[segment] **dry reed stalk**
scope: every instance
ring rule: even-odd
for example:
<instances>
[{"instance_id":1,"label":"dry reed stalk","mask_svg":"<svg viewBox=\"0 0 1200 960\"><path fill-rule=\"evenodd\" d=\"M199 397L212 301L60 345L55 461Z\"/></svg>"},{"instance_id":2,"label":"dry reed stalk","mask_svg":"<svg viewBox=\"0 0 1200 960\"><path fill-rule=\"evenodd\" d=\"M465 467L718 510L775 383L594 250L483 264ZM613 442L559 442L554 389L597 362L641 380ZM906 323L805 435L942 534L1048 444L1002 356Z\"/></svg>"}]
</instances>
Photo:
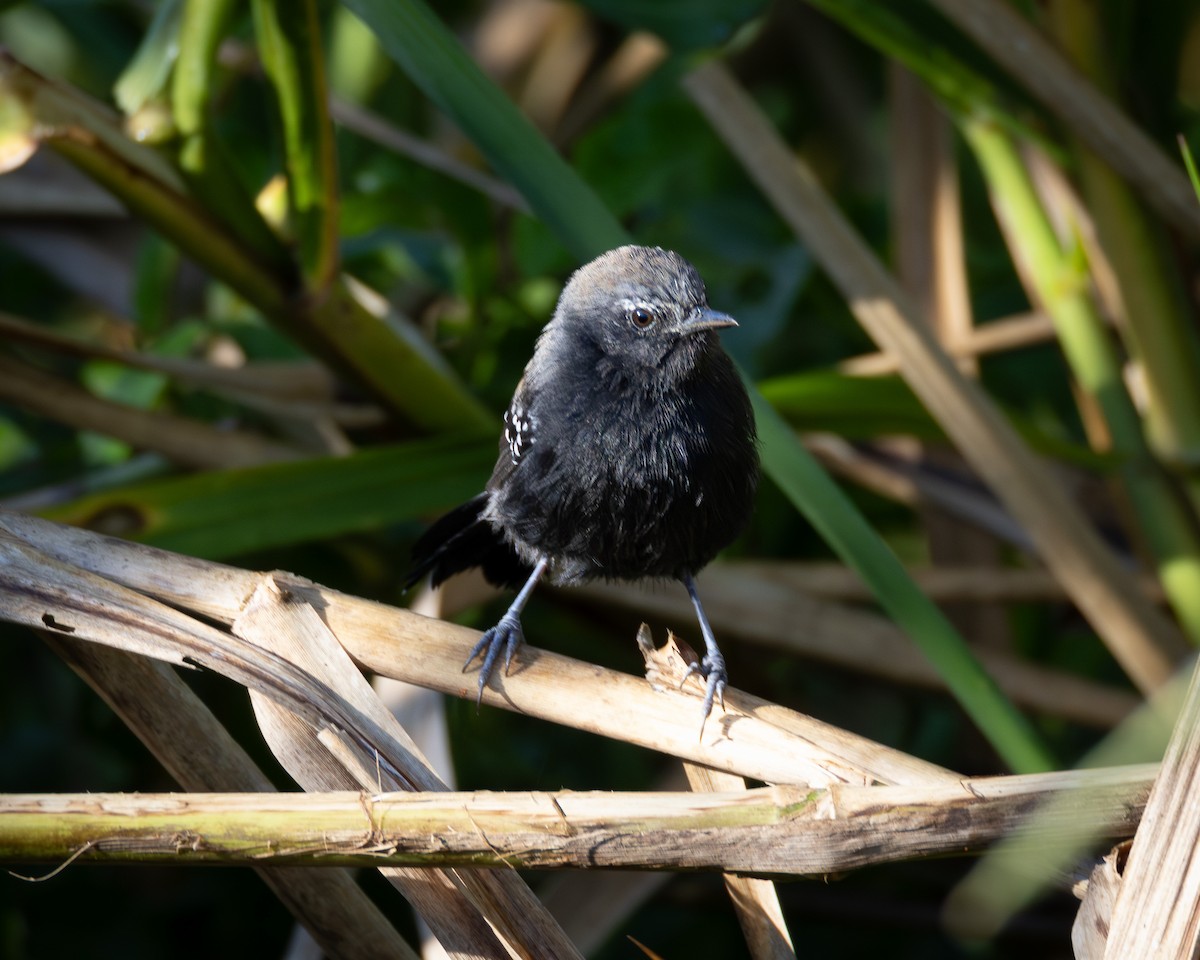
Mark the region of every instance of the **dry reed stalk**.
<instances>
[{"instance_id":1,"label":"dry reed stalk","mask_svg":"<svg viewBox=\"0 0 1200 960\"><path fill-rule=\"evenodd\" d=\"M1136 829L1156 768L1144 766L987 778L907 786L831 786L820 790L783 786L717 793L514 792L437 793L125 794L6 795L0 798L0 858L9 862L61 862L74 855L89 861L320 865L400 865L547 868L620 868L723 871L764 876L818 876L880 863L977 851L1003 837L1026 843L1032 855L1051 846L1064 830L1087 826L1098 837L1124 837ZM1029 817L1035 809L1054 809L1054 816Z\"/></svg>"},{"instance_id":2,"label":"dry reed stalk","mask_svg":"<svg viewBox=\"0 0 1200 960\"><path fill-rule=\"evenodd\" d=\"M105 359L131 367L160 373L192 385L240 393L254 393L288 402L330 404L334 398L336 383L328 370L315 362L299 361L261 361L239 366L224 366L190 358L154 355L65 335L43 325L0 311L0 333L7 341L24 343L66 356Z\"/></svg>"},{"instance_id":3,"label":"dry reed stalk","mask_svg":"<svg viewBox=\"0 0 1200 960\"><path fill-rule=\"evenodd\" d=\"M473 188L500 205L528 213L528 205L523 196L510 185L484 173L438 146L394 125L379 115L360 105L335 96L330 101L331 116L341 126L374 143L439 173Z\"/></svg>"},{"instance_id":4,"label":"dry reed stalk","mask_svg":"<svg viewBox=\"0 0 1200 960\"><path fill-rule=\"evenodd\" d=\"M986 566L909 566L908 574L927 596L936 602L992 602L1009 603L1064 602L1068 599L1061 585L1045 569ZM826 601L869 603L875 598L857 572L842 564L822 561L776 562L738 560L729 562L722 567L797 590ZM1138 586L1160 602L1162 593L1152 581L1144 580Z\"/></svg>"},{"instance_id":5,"label":"dry reed stalk","mask_svg":"<svg viewBox=\"0 0 1200 960\"><path fill-rule=\"evenodd\" d=\"M906 459L888 455L879 445L867 446L852 443L837 435L821 433L804 435L803 440L809 452L830 471L882 496L912 507L931 505L1001 539L1027 553L1034 553L1036 548L1030 537L1001 503L985 491L924 469Z\"/></svg>"},{"instance_id":6,"label":"dry reed stalk","mask_svg":"<svg viewBox=\"0 0 1200 960\"><path fill-rule=\"evenodd\" d=\"M889 620L873 612L817 599L791 586L742 569L740 564L728 564L703 572L698 579L710 620L720 636L737 638L899 682L944 690L944 680L905 634ZM1135 707L1140 700L1129 692L1068 673L1026 663L1001 651L983 648L974 650L995 681L1015 702L1038 711L1106 729L1115 725ZM666 587L594 583L571 591L609 606L629 608L658 619L686 623L690 602L683 592Z\"/></svg>"},{"instance_id":7,"label":"dry reed stalk","mask_svg":"<svg viewBox=\"0 0 1200 960\"><path fill-rule=\"evenodd\" d=\"M280 590L273 580L263 579L231 628L235 635L280 654L334 691L361 721L360 726L385 737L389 756L402 758L403 769L400 776L379 763L379 757L346 730L325 724L315 725L259 691L250 691L257 719L270 748L296 782L312 793L334 789L446 791L446 786L415 743L387 709L313 608ZM512 872L476 873L450 869L436 872L403 865L382 867L380 872L401 891L429 923L442 947L452 955L575 957L580 956L565 934L521 879Z\"/></svg>"},{"instance_id":8,"label":"dry reed stalk","mask_svg":"<svg viewBox=\"0 0 1200 960\"><path fill-rule=\"evenodd\" d=\"M1092 871L1087 881L1076 884L1073 890L1083 900L1072 927L1072 944L1075 960L1103 960L1110 927L1113 908L1120 887L1121 879L1118 865L1127 853L1129 842L1125 841L1112 849Z\"/></svg>"},{"instance_id":9,"label":"dry reed stalk","mask_svg":"<svg viewBox=\"0 0 1200 960\"><path fill-rule=\"evenodd\" d=\"M249 662L220 660L235 639L163 604L227 624L236 620L259 585L271 581L287 596L314 608L355 661L376 672L464 698L474 698L474 678L462 672L462 658L478 636L475 631L332 591L291 575L253 573L15 514L0 511L1 542L12 558L0 586L12 597L7 618L41 627L48 616L56 626L135 652L181 661L185 655L254 689L261 689L318 724L337 718L316 712L294 688L286 663L275 670L266 651ZM527 646L511 674L493 682L484 692L484 702L634 743L743 776L775 783L883 782L908 784L957 778L947 770L738 691L727 692L725 714L715 714L698 738L700 689L654 691L644 680ZM127 619L139 629L120 629ZM31 593L29 582L41 585Z\"/></svg>"},{"instance_id":10,"label":"dry reed stalk","mask_svg":"<svg viewBox=\"0 0 1200 960\"><path fill-rule=\"evenodd\" d=\"M615 931L624 927L627 920L673 878L672 874L664 872L614 870L610 871L563 871L547 878L538 888L540 898L584 954L589 957L602 946ZM667 767L655 780L651 790L678 792L687 788L688 781L681 764Z\"/></svg>"},{"instance_id":11,"label":"dry reed stalk","mask_svg":"<svg viewBox=\"0 0 1200 960\"><path fill-rule=\"evenodd\" d=\"M1200 790L1200 666L1193 670L1191 682L1129 854L1113 907L1104 957L1113 960L1183 960L1200 955L1200 804L1196 801Z\"/></svg>"},{"instance_id":12,"label":"dry reed stalk","mask_svg":"<svg viewBox=\"0 0 1200 960\"><path fill-rule=\"evenodd\" d=\"M576 96L572 99L554 133L554 142L561 145L569 142L588 129L614 101L635 91L649 75L667 59L671 51L657 36L646 32L635 32L629 34L606 61L590 76L585 79Z\"/></svg>"},{"instance_id":13,"label":"dry reed stalk","mask_svg":"<svg viewBox=\"0 0 1200 960\"><path fill-rule=\"evenodd\" d=\"M726 874L724 878L727 891L736 913L753 960L796 960L796 954L783 914L774 882L764 879ZM742 778L690 763L684 763L684 769L693 792L744 792L748 787Z\"/></svg>"},{"instance_id":14,"label":"dry reed stalk","mask_svg":"<svg viewBox=\"0 0 1200 960\"><path fill-rule=\"evenodd\" d=\"M194 693L167 664L101 645L45 631L41 632L48 645L97 692L185 790L195 792L217 791L274 792L271 782ZM395 958L416 960L416 955L347 871L290 871L255 865L255 871L299 923L303 924L327 955L344 960L381 960Z\"/></svg>"},{"instance_id":15,"label":"dry reed stalk","mask_svg":"<svg viewBox=\"0 0 1200 960\"><path fill-rule=\"evenodd\" d=\"M305 453L295 447L243 430L219 430L205 423L172 414L138 409L100 398L73 384L41 372L5 357L0 357L0 398L26 410L78 429L93 430L123 441L139 449L153 450L182 465L206 469L218 469L300 459Z\"/></svg>"},{"instance_id":16,"label":"dry reed stalk","mask_svg":"<svg viewBox=\"0 0 1200 960\"><path fill-rule=\"evenodd\" d=\"M1044 314L1036 312L1007 317L972 327L959 338L945 346L947 353L956 360L976 360L991 353L999 353L1052 341L1056 337L1052 321ZM884 351L849 358L839 363L836 368L847 375L880 376L900 372L900 362L891 354Z\"/></svg>"},{"instance_id":17,"label":"dry reed stalk","mask_svg":"<svg viewBox=\"0 0 1200 960\"><path fill-rule=\"evenodd\" d=\"M11 535L0 536L0 611L11 621L183 665L200 665L266 695L318 730L334 730L349 741L361 783L363 768L370 766L374 784L385 783L391 788L436 790L440 784L392 724L383 725L329 685L273 651L220 630L114 582L52 558ZM453 878L424 873L405 890L444 943L453 945L452 955L495 957L577 957L577 953L515 875L494 880L473 878L459 886ZM315 616L304 604L278 592L280 606L290 604ZM345 659L345 653L332 641L326 649ZM206 565L190 559L185 566L194 572ZM267 577L255 585L274 590L274 581Z\"/></svg>"},{"instance_id":18,"label":"dry reed stalk","mask_svg":"<svg viewBox=\"0 0 1200 960\"><path fill-rule=\"evenodd\" d=\"M208 391L250 408L284 420L309 422L326 416L342 426L365 427L378 425L384 420L381 408L364 403L345 403L335 400L334 379L327 369L315 363L301 361L251 362L238 366L226 366L188 358L159 356L68 336L0 311L0 335L9 341L29 344L61 355L104 359L133 368L160 373L179 383ZM229 436L228 431L220 431L220 437Z\"/></svg>"},{"instance_id":19,"label":"dry reed stalk","mask_svg":"<svg viewBox=\"0 0 1200 960\"><path fill-rule=\"evenodd\" d=\"M951 124L925 85L903 66L894 63L889 66L889 97L893 108L891 130L894 164L890 197L897 278L913 298L940 345L955 359L963 376L978 379L979 366L973 356L956 353L956 347L971 335L975 325L966 266L958 170ZM932 562L948 566L963 564L997 564L1001 546L993 536L935 506L922 505L918 514ZM1012 646L1008 618L995 604L943 604L943 611L960 634L982 649L1002 650ZM937 443L913 442L920 460L935 462L946 455Z\"/></svg>"}]
</instances>

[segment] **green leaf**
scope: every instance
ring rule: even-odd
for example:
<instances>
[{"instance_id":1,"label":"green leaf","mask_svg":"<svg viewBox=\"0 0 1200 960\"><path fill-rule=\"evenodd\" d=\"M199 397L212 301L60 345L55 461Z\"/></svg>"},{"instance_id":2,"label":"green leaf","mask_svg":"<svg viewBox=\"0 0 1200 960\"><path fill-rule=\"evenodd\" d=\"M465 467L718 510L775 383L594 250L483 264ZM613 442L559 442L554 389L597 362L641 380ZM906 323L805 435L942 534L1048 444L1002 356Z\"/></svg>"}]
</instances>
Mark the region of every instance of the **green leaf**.
<instances>
[{"instance_id":1,"label":"green leaf","mask_svg":"<svg viewBox=\"0 0 1200 960\"><path fill-rule=\"evenodd\" d=\"M392 65L379 47L375 37L361 21L346 9L338 8L332 12L329 62L330 88L334 93L354 103L365 104L387 75Z\"/></svg>"},{"instance_id":2,"label":"green leaf","mask_svg":"<svg viewBox=\"0 0 1200 960\"><path fill-rule=\"evenodd\" d=\"M941 426L928 412L903 379L896 375L856 376L829 370L816 370L766 379L758 385L765 399L797 430L830 432L849 439L871 439L892 435L908 435L922 440L949 442ZM1127 458L1119 454L1099 453L1081 444L1048 435L1036 426L1010 412L1008 416L1024 440L1040 452L1076 466L1112 471L1124 464Z\"/></svg>"},{"instance_id":3,"label":"green leaf","mask_svg":"<svg viewBox=\"0 0 1200 960\"><path fill-rule=\"evenodd\" d=\"M441 439L366 450L344 457L275 464L241 470L217 471L150 482L90 496L44 512L48 518L91 528L195 556L219 560L250 551L321 539L422 517L469 498L481 489L496 458L495 445L474 435L468 438Z\"/></svg>"},{"instance_id":4,"label":"green leaf","mask_svg":"<svg viewBox=\"0 0 1200 960\"><path fill-rule=\"evenodd\" d=\"M1179 135L1178 140L1187 172L1194 191L1199 201L1200 199L1200 174L1198 174L1192 151L1183 135Z\"/></svg>"},{"instance_id":5,"label":"green leaf","mask_svg":"<svg viewBox=\"0 0 1200 960\"><path fill-rule=\"evenodd\" d=\"M899 376L859 377L828 370L818 370L768 379L758 385L764 398L796 428L804 430L825 430L850 439L866 439L889 435L904 434L927 440L944 440L946 435Z\"/></svg>"}]
</instances>

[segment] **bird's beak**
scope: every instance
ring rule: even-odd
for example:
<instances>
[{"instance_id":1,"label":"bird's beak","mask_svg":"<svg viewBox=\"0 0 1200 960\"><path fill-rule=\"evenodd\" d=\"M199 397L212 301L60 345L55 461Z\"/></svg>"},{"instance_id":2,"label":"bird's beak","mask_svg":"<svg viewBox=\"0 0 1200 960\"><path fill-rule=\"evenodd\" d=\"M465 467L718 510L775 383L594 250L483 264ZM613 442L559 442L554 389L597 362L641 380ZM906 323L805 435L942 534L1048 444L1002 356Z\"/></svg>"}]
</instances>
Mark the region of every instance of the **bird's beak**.
<instances>
[{"instance_id":1,"label":"bird's beak","mask_svg":"<svg viewBox=\"0 0 1200 960\"><path fill-rule=\"evenodd\" d=\"M737 322L730 316L705 306L693 310L680 324L681 331L685 333L698 332L704 330L738 326Z\"/></svg>"}]
</instances>

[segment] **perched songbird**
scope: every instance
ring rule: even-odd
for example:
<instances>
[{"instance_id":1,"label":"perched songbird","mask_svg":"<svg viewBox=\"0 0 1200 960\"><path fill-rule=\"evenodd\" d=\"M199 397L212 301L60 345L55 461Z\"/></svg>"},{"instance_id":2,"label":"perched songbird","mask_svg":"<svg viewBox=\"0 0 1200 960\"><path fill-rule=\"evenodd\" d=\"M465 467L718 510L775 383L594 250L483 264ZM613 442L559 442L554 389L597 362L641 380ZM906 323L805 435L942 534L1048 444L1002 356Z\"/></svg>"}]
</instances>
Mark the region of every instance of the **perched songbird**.
<instances>
[{"instance_id":1,"label":"perched songbird","mask_svg":"<svg viewBox=\"0 0 1200 960\"><path fill-rule=\"evenodd\" d=\"M695 268L675 252L627 245L606 253L577 271L567 283L505 414L499 458L484 492L438 520L416 543L410 585L429 572L435 586L457 572L477 566L492 583L521 589L499 623L484 634L463 667L481 655L480 697L502 649L506 670L523 637L520 615L539 578L567 586L592 579L672 578L683 582L694 605L707 651L695 671L706 679L705 718L728 682L725 663L696 592L693 576L740 533L750 516L759 473L755 425L748 396L715 331L737 322L707 306L705 287Z\"/></svg>"}]
</instances>

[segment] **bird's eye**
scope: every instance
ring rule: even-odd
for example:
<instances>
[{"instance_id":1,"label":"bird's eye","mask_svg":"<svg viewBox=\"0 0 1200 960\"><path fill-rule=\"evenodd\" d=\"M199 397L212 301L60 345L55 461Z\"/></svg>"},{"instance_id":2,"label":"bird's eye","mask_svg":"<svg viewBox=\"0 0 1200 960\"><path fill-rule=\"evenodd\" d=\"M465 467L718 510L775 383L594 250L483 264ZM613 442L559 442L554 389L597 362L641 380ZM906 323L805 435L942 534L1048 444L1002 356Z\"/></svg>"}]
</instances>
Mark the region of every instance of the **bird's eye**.
<instances>
[{"instance_id":1,"label":"bird's eye","mask_svg":"<svg viewBox=\"0 0 1200 960\"><path fill-rule=\"evenodd\" d=\"M643 329L652 325L657 319L655 312L650 308L644 305L640 304L631 308L629 315L631 321L635 326Z\"/></svg>"}]
</instances>

